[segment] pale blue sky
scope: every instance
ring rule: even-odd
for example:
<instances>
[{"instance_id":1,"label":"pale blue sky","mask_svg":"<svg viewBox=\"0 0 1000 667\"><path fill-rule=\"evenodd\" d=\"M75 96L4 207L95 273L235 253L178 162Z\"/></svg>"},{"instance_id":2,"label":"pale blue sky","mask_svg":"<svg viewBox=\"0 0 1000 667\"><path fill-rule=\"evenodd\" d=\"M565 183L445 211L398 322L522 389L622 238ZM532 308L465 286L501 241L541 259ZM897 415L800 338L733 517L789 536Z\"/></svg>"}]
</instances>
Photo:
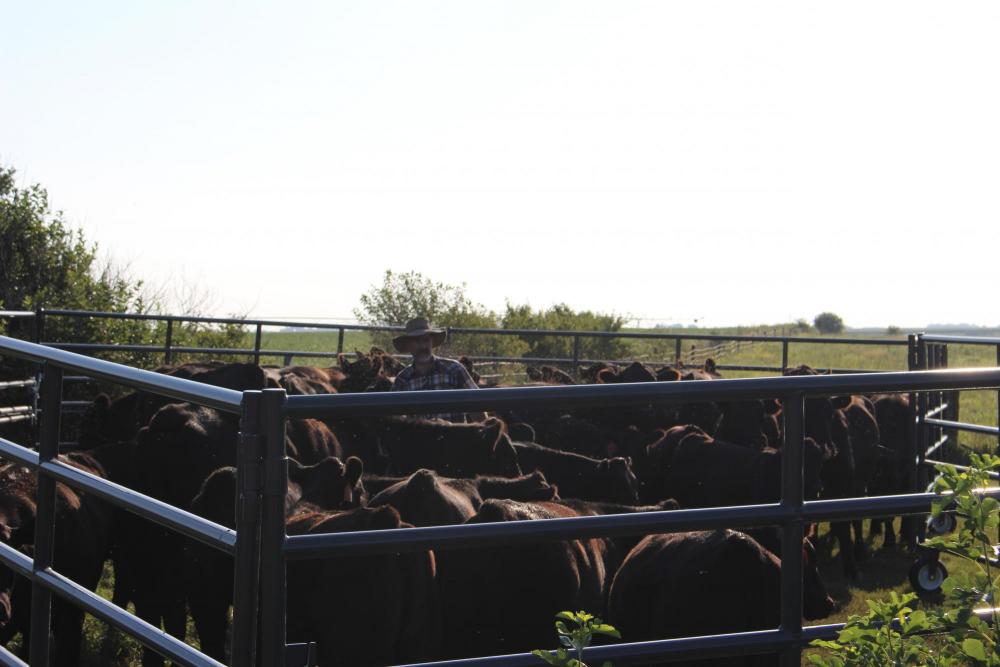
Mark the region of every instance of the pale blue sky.
<instances>
[{"instance_id":1,"label":"pale blue sky","mask_svg":"<svg viewBox=\"0 0 1000 667\"><path fill-rule=\"evenodd\" d=\"M456 2L304 3L8 3L0 23L0 163L18 168L22 181L45 184L55 205L114 257L154 283L192 282L217 292L219 312L248 311L257 316L349 316L358 296L387 269L419 271L445 282L466 282L471 297L499 310L505 298L544 307L556 302L643 317L722 324L779 321L834 309L853 325L919 325L947 320L1000 324L996 301L1000 166L1000 4L940 2L479 2Z\"/></svg>"}]
</instances>

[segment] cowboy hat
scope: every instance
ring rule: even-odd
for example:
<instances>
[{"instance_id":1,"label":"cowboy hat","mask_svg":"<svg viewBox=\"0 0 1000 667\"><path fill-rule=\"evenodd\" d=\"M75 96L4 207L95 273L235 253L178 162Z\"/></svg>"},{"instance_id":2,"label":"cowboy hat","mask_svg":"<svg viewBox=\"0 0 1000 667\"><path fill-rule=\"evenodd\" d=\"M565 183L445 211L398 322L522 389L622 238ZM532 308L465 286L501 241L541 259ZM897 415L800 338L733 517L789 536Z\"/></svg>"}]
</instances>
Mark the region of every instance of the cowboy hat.
<instances>
[{"instance_id":1,"label":"cowboy hat","mask_svg":"<svg viewBox=\"0 0 1000 667\"><path fill-rule=\"evenodd\" d=\"M405 326L405 333L393 338L393 344L397 351L406 353L405 342L409 339L419 338L424 335L430 335L432 338L432 346L437 347L444 343L447 335L445 330L430 327L428 320L423 317L416 317L407 322Z\"/></svg>"}]
</instances>

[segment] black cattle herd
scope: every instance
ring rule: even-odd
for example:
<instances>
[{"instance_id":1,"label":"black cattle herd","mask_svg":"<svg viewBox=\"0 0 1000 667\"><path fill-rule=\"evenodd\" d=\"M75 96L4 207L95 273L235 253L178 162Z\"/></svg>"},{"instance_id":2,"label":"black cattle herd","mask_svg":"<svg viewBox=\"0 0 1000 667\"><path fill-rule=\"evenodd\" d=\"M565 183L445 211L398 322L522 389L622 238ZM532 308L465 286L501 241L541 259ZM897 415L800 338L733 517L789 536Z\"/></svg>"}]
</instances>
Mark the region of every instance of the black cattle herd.
<instances>
[{"instance_id":1,"label":"black cattle herd","mask_svg":"<svg viewBox=\"0 0 1000 667\"><path fill-rule=\"evenodd\" d=\"M285 445L289 461L287 532L291 535L580 516L773 502L779 498L782 425L779 401L746 401L560 411L537 408L492 414L483 422L464 424L410 417L288 420ZM780 533L776 528L676 533L630 538L596 538L500 547L289 562L287 574L287 641L316 642L321 665L381 665L553 648L553 614L563 610L591 610L619 628L627 641L773 628L779 624ZM114 567L113 602L182 639L190 616L203 652L225 661L234 581L232 558L59 483L55 569L95 591L108 558ZM100 394L88 408L80 426L79 449L61 457L67 463L229 527L234 527L238 417L135 391L112 400ZM898 453L909 436L905 396L808 398L805 408L806 499L846 497L899 492ZM238 390L283 387L290 395L388 390L400 363L377 349L340 359L339 367L275 367L215 362L162 367L159 372ZM0 469L0 540L29 554L33 550L36 477L27 468L11 463ZM582 383L709 381L720 376L711 360L699 369L596 366L578 369ZM1 567L0 642L22 632L27 647L30 584ZM82 612L57 598L52 609L56 665L74 665L80 658ZM804 540L806 619L829 616L834 606L818 574L813 542ZM860 521L832 525L846 575L856 577L867 556ZM529 384L564 384L578 381L561 370L528 368ZM873 523L894 544L892 522ZM147 651L143 665L164 664L158 656ZM758 657L731 664L773 664Z\"/></svg>"}]
</instances>

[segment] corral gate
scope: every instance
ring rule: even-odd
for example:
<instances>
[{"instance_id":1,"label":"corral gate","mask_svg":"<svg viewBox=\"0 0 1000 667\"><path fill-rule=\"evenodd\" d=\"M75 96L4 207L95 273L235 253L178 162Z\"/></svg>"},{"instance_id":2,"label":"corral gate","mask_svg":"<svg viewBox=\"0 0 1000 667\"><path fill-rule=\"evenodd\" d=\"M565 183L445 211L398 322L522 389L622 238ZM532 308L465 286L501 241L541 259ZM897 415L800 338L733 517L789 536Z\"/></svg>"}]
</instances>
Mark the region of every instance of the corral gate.
<instances>
[{"instance_id":1,"label":"corral gate","mask_svg":"<svg viewBox=\"0 0 1000 667\"><path fill-rule=\"evenodd\" d=\"M306 651L285 642L285 563L289 560L471 546L740 526L781 525L784 553L797 552L806 522L927 513L933 493L817 501L804 501L802 455L804 397L857 393L912 392L921 397L933 393L1000 387L1000 369L924 370L858 375L808 376L722 380L703 383L655 383L286 397L283 390L236 392L124 366L2 336L0 353L41 364L39 451L0 438L0 455L39 471L35 559L0 543L0 562L31 580L33 589L31 664L48 665L51 594L56 593L171 659L185 665L218 665L211 659L51 570L55 482L59 480L234 556L235 572L232 665L251 666L260 658L265 665L302 665ZM288 480L283 442L286 418L345 415L360 416L508 409L543 403L548 407L622 406L637 403L743 400L778 397L784 402L785 435L780 502L775 504L549 520L299 536L285 535L283 497ZM56 461L59 439L59 401L63 375L66 370L242 415L238 470L237 529L233 531ZM781 626L770 630L602 646L588 649L588 660L614 659L621 664L652 659L672 660L756 653L780 653L783 665L800 665L802 646L813 639L834 637L841 625L802 626L802 561L792 557L781 562ZM490 665L536 665L538 660L527 653L490 659ZM915 477L921 457L915 443L906 456ZM19 659L0 647L0 664L23 665ZM930 423L924 412L922 429L954 426ZM478 664L480 659L448 664ZM1000 488L987 493L1000 497Z\"/></svg>"}]
</instances>

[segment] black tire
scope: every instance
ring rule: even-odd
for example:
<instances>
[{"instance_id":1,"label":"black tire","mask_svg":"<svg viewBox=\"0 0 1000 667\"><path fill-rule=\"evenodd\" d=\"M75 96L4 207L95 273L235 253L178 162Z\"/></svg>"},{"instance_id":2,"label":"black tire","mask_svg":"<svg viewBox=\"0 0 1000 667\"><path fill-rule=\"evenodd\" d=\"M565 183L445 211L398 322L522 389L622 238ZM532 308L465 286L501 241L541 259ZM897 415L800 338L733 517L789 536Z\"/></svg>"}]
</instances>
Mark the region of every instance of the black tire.
<instances>
[{"instance_id":1,"label":"black tire","mask_svg":"<svg viewBox=\"0 0 1000 667\"><path fill-rule=\"evenodd\" d=\"M935 596L940 594L941 587L948 574L947 570L937 557L924 557L919 559L911 566L908 577L912 587L919 596Z\"/></svg>"}]
</instances>

